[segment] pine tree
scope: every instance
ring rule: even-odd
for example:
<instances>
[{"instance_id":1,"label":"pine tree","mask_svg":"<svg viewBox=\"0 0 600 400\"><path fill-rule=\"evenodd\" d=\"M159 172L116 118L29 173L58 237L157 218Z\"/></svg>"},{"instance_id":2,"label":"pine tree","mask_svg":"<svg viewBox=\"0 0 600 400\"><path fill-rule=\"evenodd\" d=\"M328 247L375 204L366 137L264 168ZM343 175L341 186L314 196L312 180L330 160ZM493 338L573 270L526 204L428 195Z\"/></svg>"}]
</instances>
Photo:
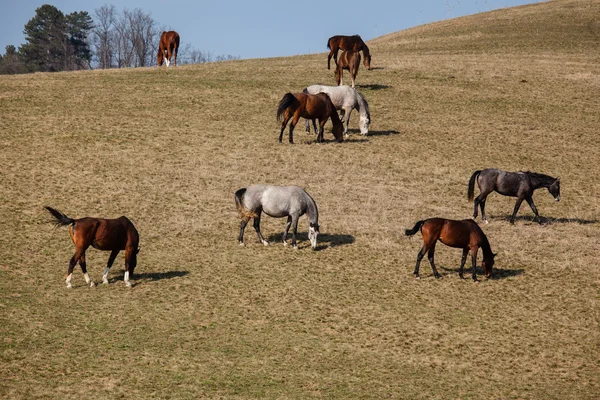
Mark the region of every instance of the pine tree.
<instances>
[{"instance_id":1,"label":"pine tree","mask_svg":"<svg viewBox=\"0 0 600 400\"><path fill-rule=\"evenodd\" d=\"M74 12L66 16L69 48L68 54L68 69L72 70L88 68L91 60L91 51L87 40L88 34L93 27L93 21L88 12L83 11L81 12Z\"/></svg>"},{"instance_id":2,"label":"pine tree","mask_svg":"<svg viewBox=\"0 0 600 400\"><path fill-rule=\"evenodd\" d=\"M40 71L48 72L65 70L65 56L67 52L68 44L68 38L66 34L66 19L62 12L55 7L47 4L36 9L36 14L25 26L24 32L27 42L21 46L19 50L29 71L33 72Z\"/></svg>"}]
</instances>

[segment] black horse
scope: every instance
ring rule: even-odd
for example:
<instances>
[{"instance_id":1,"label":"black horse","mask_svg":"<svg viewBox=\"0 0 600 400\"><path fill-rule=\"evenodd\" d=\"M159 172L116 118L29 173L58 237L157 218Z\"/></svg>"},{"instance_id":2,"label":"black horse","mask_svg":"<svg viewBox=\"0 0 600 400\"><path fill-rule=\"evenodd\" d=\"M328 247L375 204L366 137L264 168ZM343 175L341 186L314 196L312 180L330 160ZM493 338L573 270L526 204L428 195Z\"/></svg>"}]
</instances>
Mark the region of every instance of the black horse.
<instances>
[{"instance_id":1,"label":"black horse","mask_svg":"<svg viewBox=\"0 0 600 400\"><path fill-rule=\"evenodd\" d=\"M546 187L556 201L560 201L560 180L547 175L528 171L524 172L508 172L496 169L485 169L474 172L469 181L468 188L468 200L472 202L474 195L474 186L476 179L481 193L474 199L474 212L473 219L477 218L478 214L477 206L480 206L483 220L488 223L485 212L486 197L494 191L506 196L517 197L517 201L509 223L513 224L517 213L523 200L525 199L535 214L534 220L541 222L537 209L533 201L532 196L535 189Z\"/></svg>"}]
</instances>

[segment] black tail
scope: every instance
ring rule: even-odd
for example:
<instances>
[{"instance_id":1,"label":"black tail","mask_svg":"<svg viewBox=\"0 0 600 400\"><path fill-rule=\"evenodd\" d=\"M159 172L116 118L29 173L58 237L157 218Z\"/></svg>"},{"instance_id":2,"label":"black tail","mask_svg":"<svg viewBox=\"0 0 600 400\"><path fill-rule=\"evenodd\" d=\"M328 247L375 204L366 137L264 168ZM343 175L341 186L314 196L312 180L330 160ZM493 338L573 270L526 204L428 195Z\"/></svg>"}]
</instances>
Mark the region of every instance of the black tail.
<instances>
[{"instance_id":1,"label":"black tail","mask_svg":"<svg viewBox=\"0 0 600 400\"><path fill-rule=\"evenodd\" d=\"M468 185L468 200L469 202L473 201L474 195L474 187L476 178L477 178L482 171L478 170L473 173L473 174L470 179Z\"/></svg>"},{"instance_id":2,"label":"black tail","mask_svg":"<svg viewBox=\"0 0 600 400\"><path fill-rule=\"evenodd\" d=\"M330 44L330 40L328 40L327 44L327 48L330 49L331 49Z\"/></svg>"},{"instance_id":3,"label":"black tail","mask_svg":"<svg viewBox=\"0 0 600 400\"><path fill-rule=\"evenodd\" d=\"M408 236L412 236L418 232L419 232L421 228L425 221L423 220L420 221L419 220L411 230L405 230L405 235Z\"/></svg>"},{"instance_id":4,"label":"black tail","mask_svg":"<svg viewBox=\"0 0 600 400\"><path fill-rule=\"evenodd\" d=\"M75 220L67 216L59 211L52 208L48 206L44 206L51 214L55 219L55 221L51 221L58 227L59 226L64 226L71 225L75 223Z\"/></svg>"},{"instance_id":5,"label":"black tail","mask_svg":"<svg viewBox=\"0 0 600 400\"><path fill-rule=\"evenodd\" d=\"M283 115L287 109L295 103L298 102L294 96L293 94L288 92L284 96L281 100L278 105L277 112L277 120L281 120Z\"/></svg>"}]
</instances>

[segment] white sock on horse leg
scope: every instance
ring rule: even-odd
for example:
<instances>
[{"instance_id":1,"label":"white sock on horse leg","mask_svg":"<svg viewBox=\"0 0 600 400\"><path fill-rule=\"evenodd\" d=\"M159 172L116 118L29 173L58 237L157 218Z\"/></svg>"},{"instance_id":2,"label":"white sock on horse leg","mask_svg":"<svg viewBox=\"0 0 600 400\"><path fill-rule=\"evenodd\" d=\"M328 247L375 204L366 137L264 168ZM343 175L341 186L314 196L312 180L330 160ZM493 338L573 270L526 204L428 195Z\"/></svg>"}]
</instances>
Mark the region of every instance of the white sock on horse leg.
<instances>
[{"instance_id":1,"label":"white sock on horse leg","mask_svg":"<svg viewBox=\"0 0 600 400\"><path fill-rule=\"evenodd\" d=\"M102 276L103 284L107 284L109 283L107 278L110 268L106 268Z\"/></svg>"},{"instance_id":2,"label":"white sock on horse leg","mask_svg":"<svg viewBox=\"0 0 600 400\"><path fill-rule=\"evenodd\" d=\"M71 279L72 281L72 273L68 275L66 279L67 287L68 288L72 288Z\"/></svg>"},{"instance_id":3,"label":"white sock on horse leg","mask_svg":"<svg viewBox=\"0 0 600 400\"><path fill-rule=\"evenodd\" d=\"M126 271L124 275L124 277L125 285L129 287L131 286L131 284L129 280L129 271Z\"/></svg>"}]
</instances>

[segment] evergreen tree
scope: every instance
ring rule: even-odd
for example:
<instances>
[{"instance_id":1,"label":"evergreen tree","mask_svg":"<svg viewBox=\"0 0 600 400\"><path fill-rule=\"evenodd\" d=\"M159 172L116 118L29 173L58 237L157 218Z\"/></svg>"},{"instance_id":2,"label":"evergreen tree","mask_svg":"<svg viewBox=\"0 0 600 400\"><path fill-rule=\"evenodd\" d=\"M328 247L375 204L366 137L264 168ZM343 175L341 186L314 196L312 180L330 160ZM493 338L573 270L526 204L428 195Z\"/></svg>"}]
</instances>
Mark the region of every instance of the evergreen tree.
<instances>
[{"instance_id":1,"label":"evergreen tree","mask_svg":"<svg viewBox=\"0 0 600 400\"><path fill-rule=\"evenodd\" d=\"M68 46L68 39L66 33L66 19L62 12L55 7L47 4L36 9L36 14L25 26L24 33L26 36L26 43L20 47L20 52L27 67L31 72L42 71L46 72L59 71L63 70L65 66L65 58Z\"/></svg>"},{"instance_id":2,"label":"evergreen tree","mask_svg":"<svg viewBox=\"0 0 600 400\"><path fill-rule=\"evenodd\" d=\"M74 12L66 16L69 47L69 58L68 68L69 70L89 68L92 54L87 40L88 34L93 27L93 21L88 12L84 11L80 12Z\"/></svg>"},{"instance_id":3,"label":"evergreen tree","mask_svg":"<svg viewBox=\"0 0 600 400\"><path fill-rule=\"evenodd\" d=\"M15 74L22 73L26 72L19 53L16 50L15 45L6 45L4 57L0 55L0 74Z\"/></svg>"}]
</instances>

